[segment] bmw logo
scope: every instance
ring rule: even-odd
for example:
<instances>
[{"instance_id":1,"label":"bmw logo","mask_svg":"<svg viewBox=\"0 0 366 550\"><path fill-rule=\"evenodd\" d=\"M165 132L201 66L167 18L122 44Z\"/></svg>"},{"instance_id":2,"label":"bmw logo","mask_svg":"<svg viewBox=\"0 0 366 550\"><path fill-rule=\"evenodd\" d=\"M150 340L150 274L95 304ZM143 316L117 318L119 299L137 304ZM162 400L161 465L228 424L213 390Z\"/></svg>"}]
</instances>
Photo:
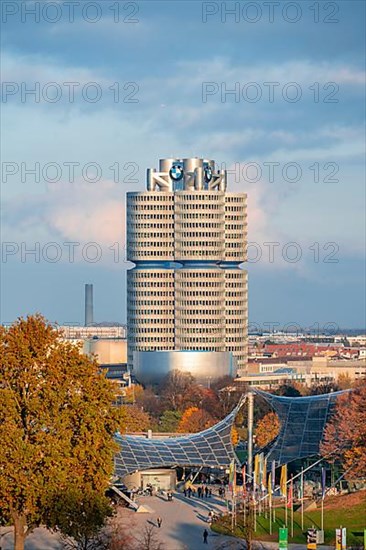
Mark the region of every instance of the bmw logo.
<instances>
[{"instance_id":1,"label":"bmw logo","mask_svg":"<svg viewBox=\"0 0 366 550\"><path fill-rule=\"evenodd\" d=\"M210 166L206 166L204 170L205 180L208 184L211 181L213 176L212 169Z\"/></svg>"},{"instance_id":2,"label":"bmw logo","mask_svg":"<svg viewBox=\"0 0 366 550\"><path fill-rule=\"evenodd\" d=\"M174 181L178 181L182 179L184 174L183 172L183 168L177 164L170 169L169 174L170 178L174 180Z\"/></svg>"}]
</instances>

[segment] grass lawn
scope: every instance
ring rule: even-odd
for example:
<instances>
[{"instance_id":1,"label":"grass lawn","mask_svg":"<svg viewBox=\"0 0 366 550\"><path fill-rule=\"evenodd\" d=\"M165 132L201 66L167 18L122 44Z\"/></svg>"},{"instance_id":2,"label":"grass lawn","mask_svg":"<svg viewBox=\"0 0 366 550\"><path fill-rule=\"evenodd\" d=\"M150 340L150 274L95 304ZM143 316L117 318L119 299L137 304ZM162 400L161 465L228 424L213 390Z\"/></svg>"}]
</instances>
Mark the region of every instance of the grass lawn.
<instances>
[{"instance_id":1,"label":"grass lawn","mask_svg":"<svg viewBox=\"0 0 366 550\"><path fill-rule=\"evenodd\" d=\"M354 499L347 507L347 496L334 498L328 507L325 501L324 514L324 530L325 544L335 545L335 529L341 526L347 528L347 546L363 546L363 532L366 527L366 506L365 491L362 491L363 495L355 503ZM291 537L291 510L288 510L288 520L289 542L306 544L306 532L307 528L314 527L320 529L321 525L321 512L320 508L314 511L304 512L304 533L301 528L301 512L299 508L294 512L294 538ZM269 517L265 517L264 513L257 515L257 528L253 538L263 541L278 541L278 532L279 528L284 526L285 520L285 508L276 508L276 522L272 524L272 535L270 535L269 522ZM225 534L231 534L231 517L226 516L213 525L213 530ZM235 535L242 537L243 533L242 528L243 519L242 514L238 515L237 524Z\"/></svg>"}]
</instances>

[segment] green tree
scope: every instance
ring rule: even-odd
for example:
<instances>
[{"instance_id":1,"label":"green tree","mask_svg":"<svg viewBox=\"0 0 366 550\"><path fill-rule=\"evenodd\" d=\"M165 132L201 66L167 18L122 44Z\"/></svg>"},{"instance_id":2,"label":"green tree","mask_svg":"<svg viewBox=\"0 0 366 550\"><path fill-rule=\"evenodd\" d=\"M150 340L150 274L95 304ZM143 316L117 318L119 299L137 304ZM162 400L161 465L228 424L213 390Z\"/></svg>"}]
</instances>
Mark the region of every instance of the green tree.
<instances>
[{"instance_id":1,"label":"green tree","mask_svg":"<svg viewBox=\"0 0 366 550\"><path fill-rule=\"evenodd\" d=\"M178 425L181 419L182 415L179 411L166 410L160 418L159 428L161 432L176 432L178 428Z\"/></svg>"},{"instance_id":2,"label":"green tree","mask_svg":"<svg viewBox=\"0 0 366 550\"><path fill-rule=\"evenodd\" d=\"M56 528L58 524L57 514L51 513L52 503L72 489L103 496L113 470L113 459L116 449L114 435L118 427L118 409L113 406L118 394L117 387L101 373L95 360L81 353L80 348L69 342L40 315L20 319L8 328L0 327L0 506L9 523L14 524L15 540L15 550L23 550L26 535L36 526L43 524Z\"/></svg>"},{"instance_id":3,"label":"green tree","mask_svg":"<svg viewBox=\"0 0 366 550\"><path fill-rule=\"evenodd\" d=\"M273 392L276 395L288 397L301 397L301 393L294 385L290 384L282 384L278 389Z\"/></svg>"},{"instance_id":4,"label":"green tree","mask_svg":"<svg viewBox=\"0 0 366 550\"><path fill-rule=\"evenodd\" d=\"M109 500L103 495L99 493L82 490L78 488L70 487L65 494L57 495L54 501L50 501L50 507L47 521L48 525L61 531L64 550L107 550L109 547L109 538L106 529L106 520L114 515L114 511L110 504Z\"/></svg>"}]
</instances>

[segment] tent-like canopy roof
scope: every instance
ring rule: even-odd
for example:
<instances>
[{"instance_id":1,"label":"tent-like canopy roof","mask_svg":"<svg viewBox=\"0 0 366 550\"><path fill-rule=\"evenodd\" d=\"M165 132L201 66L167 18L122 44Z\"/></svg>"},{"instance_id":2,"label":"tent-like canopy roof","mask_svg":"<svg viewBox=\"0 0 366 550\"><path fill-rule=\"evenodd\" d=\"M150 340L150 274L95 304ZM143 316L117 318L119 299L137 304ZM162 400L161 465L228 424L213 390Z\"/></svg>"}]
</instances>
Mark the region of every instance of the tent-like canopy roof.
<instances>
[{"instance_id":1,"label":"tent-like canopy roof","mask_svg":"<svg viewBox=\"0 0 366 550\"><path fill-rule=\"evenodd\" d=\"M115 474L121 477L138 470L143 470L155 468L181 466L223 468L228 468L233 460L239 465L231 440L231 430L236 416L246 400L244 395L233 411L225 418L215 425L201 432L172 438L149 439L137 436L132 436L117 434L115 439L121 448L115 458ZM260 390L252 390L256 394L264 398L272 407L279 417L280 423L280 431L277 437L263 450L268 459L275 460L277 465L285 464L297 459L317 455L325 426L331 414L337 398L342 392L336 392L328 394L304 397L286 397L274 395Z\"/></svg>"},{"instance_id":2,"label":"tent-like canopy roof","mask_svg":"<svg viewBox=\"0 0 366 550\"><path fill-rule=\"evenodd\" d=\"M280 419L280 430L276 439L265 448L264 452L268 459L275 460L278 465L285 464L297 459L301 459L319 454L319 449L325 426L334 408L338 396L346 392L342 391L326 394L302 397L289 397L279 396L255 389L254 393L260 396L269 403Z\"/></svg>"}]
</instances>

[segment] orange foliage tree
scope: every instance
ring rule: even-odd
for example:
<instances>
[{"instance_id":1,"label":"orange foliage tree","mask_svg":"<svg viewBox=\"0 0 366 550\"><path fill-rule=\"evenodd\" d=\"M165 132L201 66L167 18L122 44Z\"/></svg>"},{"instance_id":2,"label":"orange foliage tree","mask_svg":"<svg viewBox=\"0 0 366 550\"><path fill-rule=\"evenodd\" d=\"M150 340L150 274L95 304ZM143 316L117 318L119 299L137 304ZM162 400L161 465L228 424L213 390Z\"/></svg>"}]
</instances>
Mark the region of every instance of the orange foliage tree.
<instances>
[{"instance_id":1,"label":"orange foliage tree","mask_svg":"<svg viewBox=\"0 0 366 550\"><path fill-rule=\"evenodd\" d=\"M141 385L137 384L132 384L132 385L124 389L123 396L123 402L127 404L135 404L137 400L138 401L141 401L142 398L144 393L144 389Z\"/></svg>"},{"instance_id":2,"label":"orange foliage tree","mask_svg":"<svg viewBox=\"0 0 366 550\"><path fill-rule=\"evenodd\" d=\"M118 426L119 410L114 406L118 393L118 388L102 374L95 359L82 354L79 347L62 339L62 334L40 315L17 320L10 328L0 327L0 512L4 519L15 526L15 550L24 550L25 536L35 527L41 524L69 533L71 522L64 512L72 506L74 511L72 519L73 526L81 524L82 501L88 502L89 507L84 518L88 522L89 534L94 533L103 523L109 512L109 505L104 495L113 472L113 457L118 448L114 441L114 435Z\"/></svg>"},{"instance_id":3,"label":"orange foliage tree","mask_svg":"<svg viewBox=\"0 0 366 550\"><path fill-rule=\"evenodd\" d=\"M255 430L256 442L257 446L262 447L266 445L274 439L278 435L280 427L280 423L277 414L273 412L269 412L258 422Z\"/></svg>"},{"instance_id":4,"label":"orange foliage tree","mask_svg":"<svg viewBox=\"0 0 366 550\"><path fill-rule=\"evenodd\" d=\"M137 406L131 405L122 405L120 408L120 433L145 431L150 428L151 420L149 415Z\"/></svg>"},{"instance_id":5,"label":"orange foliage tree","mask_svg":"<svg viewBox=\"0 0 366 550\"><path fill-rule=\"evenodd\" d=\"M338 398L335 412L326 426L323 439L321 446L321 454L329 460L339 459L342 463L348 479L353 479L356 477L364 477L366 470L366 380L362 380L356 387L354 391L343 395Z\"/></svg>"},{"instance_id":6,"label":"orange foliage tree","mask_svg":"<svg viewBox=\"0 0 366 550\"><path fill-rule=\"evenodd\" d=\"M195 433L205 429L215 424L214 418L206 411L197 407L189 407L183 414L178 426L178 432L183 433Z\"/></svg>"},{"instance_id":7,"label":"orange foliage tree","mask_svg":"<svg viewBox=\"0 0 366 550\"><path fill-rule=\"evenodd\" d=\"M231 441L233 446L236 446L239 442L239 434L237 429L234 425L231 430Z\"/></svg>"}]
</instances>

